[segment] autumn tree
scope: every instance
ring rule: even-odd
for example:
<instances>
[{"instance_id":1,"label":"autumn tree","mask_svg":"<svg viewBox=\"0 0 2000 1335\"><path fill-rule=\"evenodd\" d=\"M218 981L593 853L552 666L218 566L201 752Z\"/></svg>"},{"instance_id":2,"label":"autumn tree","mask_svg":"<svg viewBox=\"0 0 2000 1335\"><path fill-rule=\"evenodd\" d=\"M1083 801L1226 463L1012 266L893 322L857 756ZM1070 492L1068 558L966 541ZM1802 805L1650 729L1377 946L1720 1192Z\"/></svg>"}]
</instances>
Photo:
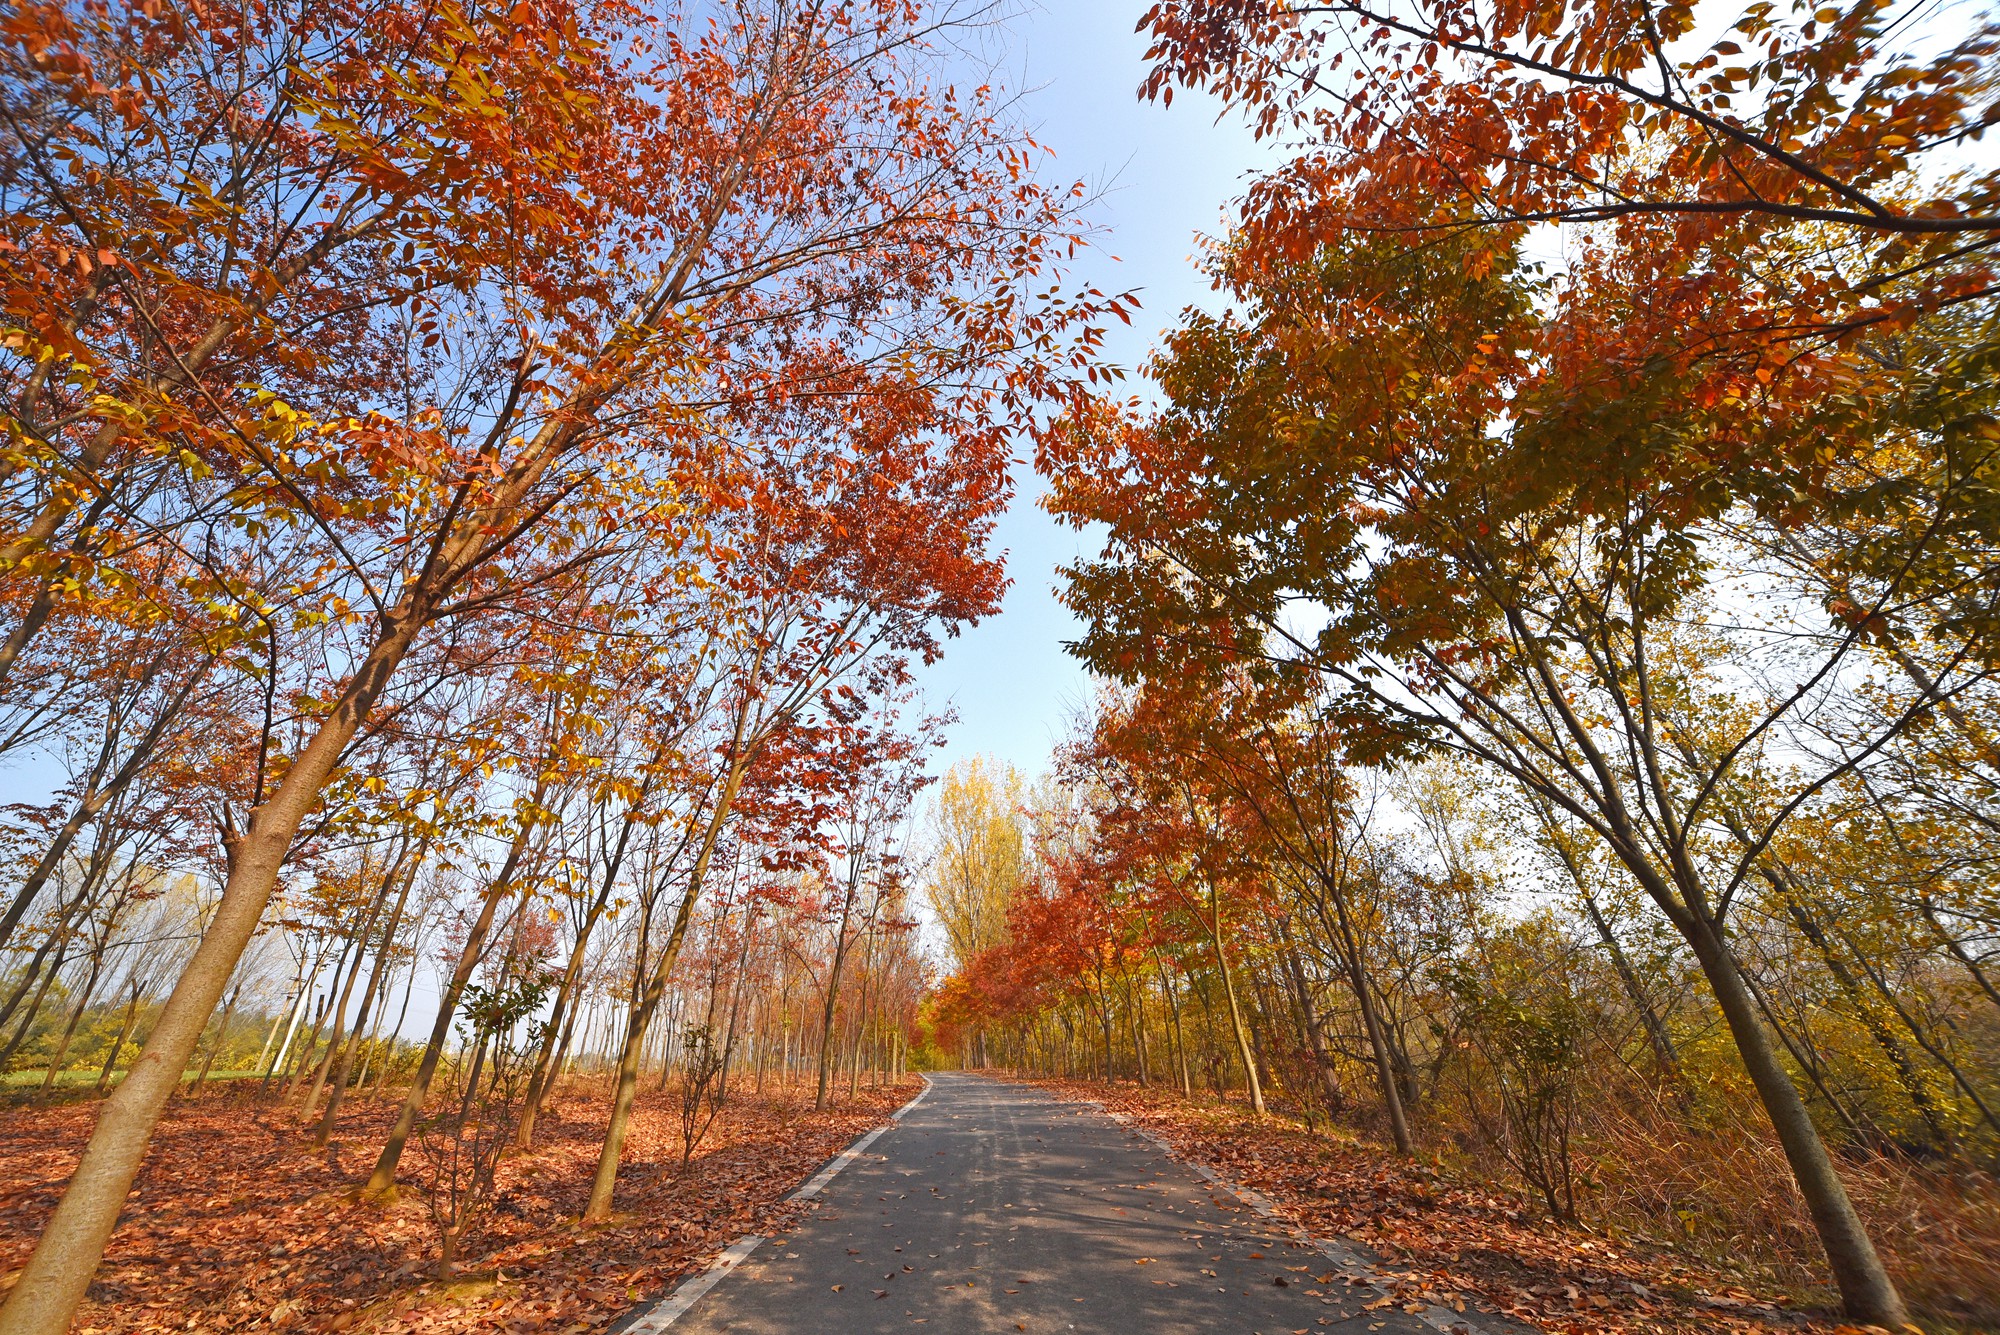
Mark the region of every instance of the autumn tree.
<instances>
[{"instance_id":1,"label":"autumn tree","mask_svg":"<svg viewBox=\"0 0 2000 1335\"><path fill-rule=\"evenodd\" d=\"M961 964L1004 942L1009 905L1026 872L1021 816L1024 782L1012 766L981 755L953 764L941 780L930 806L927 821L929 860L924 883L926 896L942 927L954 959Z\"/></svg>"},{"instance_id":2,"label":"autumn tree","mask_svg":"<svg viewBox=\"0 0 2000 1335\"><path fill-rule=\"evenodd\" d=\"M307 641L325 668L287 736L259 749L252 809L230 835L221 901L136 1065L116 1091L0 1327L60 1326L80 1297L158 1117L276 888L297 836L380 709L452 665L468 638L493 647L508 616L648 535L686 530L700 508L764 513L763 469L737 467L712 442L838 442L807 474L825 490L787 522L832 527L869 520L867 494L840 492L840 474L870 460L869 483L907 484L953 512L857 530L827 574L886 588L890 565L923 551L956 561L1004 490L1011 434L1069 372L1070 342L1102 302L1020 300L1056 259L1071 198L1035 181L1022 145L984 90L969 97L941 84L925 34L957 17L867 4L768 7L746 1L710 27L664 13L525 6L501 12L344 10L300 27L251 10L215 21L120 10L18 15L8 85L23 153L55 199L73 170L96 212L24 211L9 253L15 521L6 547L16 642L46 634L81 562L125 595L173 605L120 571L128 531L177 546L200 566L191 593L221 604L238 643L266 646L273 677L287 642ZM989 601L976 581L916 610L916 626L977 616ZM137 136L136 189L97 167L102 135ZM253 116L229 100L242 81L227 51L257 51ZM161 212L190 189L217 207L186 218ZM836 655L867 650L831 620L821 630ZM197 152L158 135L190 126ZM261 564L247 579L228 554Z\"/></svg>"}]
</instances>

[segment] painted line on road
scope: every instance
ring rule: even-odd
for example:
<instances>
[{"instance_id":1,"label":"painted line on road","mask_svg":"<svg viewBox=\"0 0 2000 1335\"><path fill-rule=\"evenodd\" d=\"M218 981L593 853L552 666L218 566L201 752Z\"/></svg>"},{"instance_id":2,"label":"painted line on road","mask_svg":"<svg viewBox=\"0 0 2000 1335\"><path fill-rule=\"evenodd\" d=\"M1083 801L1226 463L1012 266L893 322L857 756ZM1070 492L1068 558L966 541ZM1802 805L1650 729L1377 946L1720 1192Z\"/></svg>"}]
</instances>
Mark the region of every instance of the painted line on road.
<instances>
[{"instance_id":1,"label":"painted line on road","mask_svg":"<svg viewBox=\"0 0 2000 1335\"><path fill-rule=\"evenodd\" d=\"M703 1271L686 1279L665 1298L655 1303L639 1317L621 1329L621 1335L655 1335L666 1330L767 1240L761 1235L745 1235L719 1254ZM847 1147L798 1190L785 1198L786 1203L801 1203L820 1195L836 1176L927 1097L934 1087L928 1076L919 1075L925 1086L918 1094L891 1114L890 1123L874 1128Z\"/></svg>"},{"instance_id":2,"label":"painted line on road","mask_svg":"<svg viewBox=\"0 0 2000 1335\"><path fill-rule=\"evenodd\" d=\"M932 1084L926 1075L924 1088L914 1098L891 1114L891 1122L870 1131L839 1154L801 1188L786 1199L788 1203L804 1202L815 1197L846 1167L869 1148L878 1138L892 1129L930 1093Z\"/></svg>"},{"instance_id":3,"label":"painted line on road","mask_svg":"<svg viewBox=\"0 0 2000 1335\"><path fill-rule=\"evenodd\" d=\"M760 1235L746 1235L724 1251L701 1273L685 1281L666 1298L658 1303L625 1329L627 1335L651 1335L655 1332L664 1331L742 1262L748 1258L765 1239Z\"/></svg>"},{"instance_id":4,"label":"painted line on road","mask_svg":"<svg viewBox=\"0 0 2000 1335\"><path fill-rule=\"evenodd\" d=\"M1380 1282L1368 1261L1355 1250L1339 1242L1315 1237L1281 1212L1269 1198L1246 1185L1230 1181L1205 1164L1180 1154L1171 1144L1122 1113L1091 1100L1077 1100L1099 1110L1105 1116L1191 1170L1208 1183L1241 1199L1262 1217L1286 1230L1292 1241L1314 1249L1330 1261L1358 1288L1364 1288L1380 1297L1392 1297L1391 1291ZM1420 1312L1410 1313L1445 1335L1489 1335L1481 1326L1464 1314L1426 1303Z\"/></svg>"}]
</instances>

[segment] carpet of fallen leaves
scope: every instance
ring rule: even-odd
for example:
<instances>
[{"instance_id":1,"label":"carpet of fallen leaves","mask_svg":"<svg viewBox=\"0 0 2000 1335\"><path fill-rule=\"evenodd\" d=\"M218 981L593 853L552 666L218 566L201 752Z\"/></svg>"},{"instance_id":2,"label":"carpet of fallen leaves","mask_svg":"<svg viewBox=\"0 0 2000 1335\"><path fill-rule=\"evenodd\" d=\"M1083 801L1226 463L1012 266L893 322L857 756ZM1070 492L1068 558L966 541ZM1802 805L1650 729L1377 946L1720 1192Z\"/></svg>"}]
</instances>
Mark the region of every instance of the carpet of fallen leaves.
<instances>
[{"instance_id":1,"label":"carpet of fallen leaves","mask_svg":"<svg viewBox=\"0 0 2000 1335\"><path fill-rule=\"evenodd\" d=\"M606 1099L595 1089L568 1091L544 1113L534 1150L504 1162L495 1207L462 1250L462 1278L446 1286L435 1282L437 1239L419 1192L408 1189L388 1207L358 1204L352 1188L367 1173L396 1107L378 1100L345 1108L329 1148L313 1151L291 1108L229 1093L174 1104L163 1123L75 1331L83 1333L247 1330L389 1332L577 1332L602 1330L636 1302L656 1296L745 1232L768 1232L800 1211L782 1200L838 1150L916 1093L915 1077L821 1113L810 1111L810 1098L734 1094L684 1177L679 1172L679 1116L666 1097L641 1095L625 1150L612 1222L597 1228L578 1227L604 1127ZM94 1121L96 1104L0 1111L0 1294L13 1280L65 1184Z\"/></svg>"},{"instance_id":2,"label":"carpet of fallen leaves","mask_svg":"<svg viewBox=\"0 0 2000 1335\"><path fill-rule=\"evenodd\" d=\"M1096 1103L1171 1145L1178 1157L1207 1165L1227 1181L1251 1187L1314 1237L1347 1241L1379 1257L1375 1274L1397 1305L1423 1303L1450 1308L1463 1302L1560 1335L1721 1332L1737 1335L1848 1335L1867 1330L1790 1308L1786 1294L1751 1292L1742 1277L1726 1276L1672 1251L1555 1225L1498 1188L1453 1180L1420 1163L1407 1164L1364 1142L1315 1134L1281 1117L1259 1122L1238 1105L1187 1101L1168 1091L1080 1082L1037 1081L1065 1097Z\"/></svg>"}]
</instances>

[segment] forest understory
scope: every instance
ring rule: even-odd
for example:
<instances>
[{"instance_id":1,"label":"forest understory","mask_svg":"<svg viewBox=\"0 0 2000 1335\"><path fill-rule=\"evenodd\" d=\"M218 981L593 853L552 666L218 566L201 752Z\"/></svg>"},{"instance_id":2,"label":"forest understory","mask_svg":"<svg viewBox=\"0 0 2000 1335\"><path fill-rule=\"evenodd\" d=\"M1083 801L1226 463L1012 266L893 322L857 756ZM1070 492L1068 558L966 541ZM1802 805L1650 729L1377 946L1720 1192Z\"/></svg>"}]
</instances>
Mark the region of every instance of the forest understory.
<instances>
[{"instance_id":1,"label":"forest understory","mask_svg":"<svg viewBox=\"0 0 2000 1335\"><path fill-rule=\"evenodd\" d=\"M89 1333L273 1329L334 1332L600 1332L636 1303L655 1297L746 1232L767 1230L797 1208L783 1199L833 1154L911 1096L919 1084L913 1076L814 1113L810 1089L732 1094L685 1174L679 1172L680 1119L672 1091L639 1097L619 1184L619 1213L604 1227L579 1226L604 1130L606 1098L587 1078L559 1092L542 1113L533 1150L503 1160L493 1207L461 1248L462 1268L448 1286L436 1282L438 1241L420 1191L405 1189L387 1206L360 1203L355 1194L400 1100L356 1099L343 1110L334 1140L316 1152L293 1107L230 1091L172 1105L74 1330ZM68 1179L101 1105L92 1101L56 1108L28 1106L0 1110L0 1291L12 1283Z\"/></svg>"},{"instance_id":2,"label":"forest understory","mask_svg":"<svg viewBox=\"0 0 2000 1335\"><path fill-rule=\"evenodd\" d=\"M1278 1112L1259 1120L1239 1098L1187 1098L1172 1090L1126 1082L1033 1079L1038 1086L1099 1107L1166 1142L1180 1159L1206 1165L1228 1182L1261 1192L1292 1223L1320 1241L1344 1241L1373 1256L1387 1296L1402 1303L1496 1312L1544 1331L1578 1335L1588 1332L1793 1332L1834 1335L1872 1329L1839 1320L1837 1299L1813 1273L1810 1226L1782 1179L1783 1161L1774 1147L1763 1166L1737 1163L1739 1191L1764 1194L1773 1229L1765 1237L1740 1236L1728 1252L1732 1265L1630 1230L1563 1226L1541 1214L1517 1192L1435 1156L1408 1162L1350 1129L1312 1126ZM1976 1334L2000 1329L1992 1297L2000 1290L2000 1199L1989 1189L1945 1201L1935 1190L1924 1200L1909 1177L1877 1167L1854 1170L1849 1178L1889 1262L1928 1330ZM1673 1146L1656 1147L1665 1176Z\"/></svg>"}]
</instances>

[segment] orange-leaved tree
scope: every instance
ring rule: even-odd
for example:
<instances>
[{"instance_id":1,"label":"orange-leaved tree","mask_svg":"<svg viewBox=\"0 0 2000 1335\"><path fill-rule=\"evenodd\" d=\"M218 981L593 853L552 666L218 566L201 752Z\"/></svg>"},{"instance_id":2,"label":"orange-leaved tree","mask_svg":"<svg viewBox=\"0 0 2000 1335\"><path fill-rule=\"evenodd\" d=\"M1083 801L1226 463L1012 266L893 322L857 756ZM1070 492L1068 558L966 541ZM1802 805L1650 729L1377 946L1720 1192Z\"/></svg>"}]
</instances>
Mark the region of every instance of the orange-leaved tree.
<instances>
[{"instance_id":1,"label":"orange-leaved tree","mask_svg":"<svg viewBox=\"0 0 2000 1335\"><path fill-rule=\"evenodd\" d=\"M694 523L704 506L760 507L755 476L708 448L714 441L834 441L822 482L836 496L787 516L792 526L870 521L863 490L905 477L956 479L934 495L961 508L845 546L834 573L886 589L896 560L930 554L983 567L978 524L1003 493L1011 437L1079 371L1095 317L1118 303L1049 293L1047 275L1071 242L1074 196L1035 179L1032 146L1005 121L989 92L951 88L929 35L959 16L893 3L727 4L713 13L527 2L505 12L367 13L358 23L404 45L335 38L307 53L292 48L290 19L257 7L215 19L247 31L203 36L200 16L156 20L148 7L119 8L79 38L51 11L9 29L18 57L10 90L57 103L50 125L167 121L150 75L119 62L194 30L191 80L207 88L233 65L202 61L211 47L272 52L257 95L216 106L215 123L280 144L290 173L323 164L337 177L273 219L251 189L237 219L198 217L198 241L159 259L186 311L169 321L117 250L59 289L56 311L22 316L14 424L39 424L8 457L22 499L5 556L21 574L12 606L31 640L45 582L66 597L73 560L96 560L111 511L205 559L207 530L132 505L170 478L203 515L225 513L252 552L274 531L311 535L306 553L273 584L296 595L280 630L330 627L331 682L300 720L296 750L272 760L248 820L231 833L222 899L136 1065L107 1104L74 1178L0 1317L0 1331L61 1329L83 1294L159 1115L276 887L297 833L412 656L622 551L627 530ZM292 279L276 247L304 233L308 271L360 220L359 263L386 268L385 281L315 288L327 301L273 328L263 311ZM988 606L996 575L970 585L913 581L911 644ZM101 394L107 373L77 339L115 288L112 334L157 355ZM346 321L361 369L292 352L290 337ZM186 160L226 179L227 149L155 156L154 193L178 193ZM207 336L244 354L220 388L196 377ZM272 629L262 593L216 578L253 628ZM813 630L839 660L866 647L833 616ZM59 259L79 249L52 213L34 243ZM94 186L113 179L84 149L55 159ZM38 252L12 269L15 306L31 306ZM825 416L789 432L780 418L803 403ZM708 812L724 820L736 781L725 774ZM733 648L752 664L774 653L753 634ZM74 399L59 412L41 405L58 375ZM737 696L763 694L756 668Z\"/></svg>"}]
</instances>

